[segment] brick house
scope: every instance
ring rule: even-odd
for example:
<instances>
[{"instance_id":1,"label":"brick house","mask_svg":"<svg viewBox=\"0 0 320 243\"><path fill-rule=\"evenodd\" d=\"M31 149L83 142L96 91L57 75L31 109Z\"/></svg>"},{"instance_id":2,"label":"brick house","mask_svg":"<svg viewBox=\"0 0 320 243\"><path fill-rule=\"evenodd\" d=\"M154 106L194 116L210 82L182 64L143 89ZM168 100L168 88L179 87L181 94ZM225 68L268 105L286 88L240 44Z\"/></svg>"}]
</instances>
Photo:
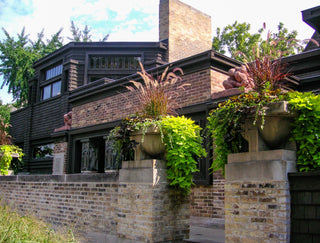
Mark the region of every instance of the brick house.
<instances>
[{"instance_id":1,"label":"brick house","mask_svg":"<svg viewBox=\"0 0 320 243\"><path fill-rule=\"evenodd\" d=\"M115 168L106 138L107 133L122 119L134 112L135 98L125 88L131 79L140 79L136 72L139 68L137 61L141 61L148 72L154 75L160 74L167 66L180 67L184 71L183 82L191 84L181 94L178 101L181 108L178 112L195 120L200 126L205 127L208 113L226 94L219 98L215 94L224 90L222 83L227 77L227 71L241 63L211 50L211 18L195 9L177 0L160 0L159 35L159 42L110 42L70 43L34 63L35 75L29 84L29 102L27 107L12 113L11 120L14 143L22 147L24 152L25 172L33 174L62 174L81 173L84 159L89 150L96 155L90 158L95 172L103 173ZM200 172L194 175L196 185L192 192L192 214L195 216L223 218L224 214L223 178L219 173L209 174L210 159L213 153L209 153L208 157L198 162ZM317 90L320 86L319 60L320 50L310 48L309 52L285 59L292 68L293 73L300 79L300 90ZM64 115L72 111L72 122L70 127L65 127ZM314 23L310 20L318 19L318 16L312 16L305 22ZM317 32L319 25L319 20L312 25ZM305 16L311 12L305 11Z\"/></svg>"}]
</instances>

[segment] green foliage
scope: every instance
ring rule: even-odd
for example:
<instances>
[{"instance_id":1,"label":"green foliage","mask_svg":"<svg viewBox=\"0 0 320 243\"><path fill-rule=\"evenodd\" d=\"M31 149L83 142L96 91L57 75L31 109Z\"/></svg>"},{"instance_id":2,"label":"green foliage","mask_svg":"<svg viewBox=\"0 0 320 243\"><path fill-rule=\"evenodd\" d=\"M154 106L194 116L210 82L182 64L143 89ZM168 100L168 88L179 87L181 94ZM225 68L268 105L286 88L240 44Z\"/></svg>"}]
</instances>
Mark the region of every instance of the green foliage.
<instances>
[{"instance_id":1,"label":"green foliage","mask_svg":"<svg viewBox=\"0 0 320 243\"><path fill-rule=\"evenodd\" d=\"M130 138L131 133L136 130L134 125L138 122L138 118L124 118L120 123L120 124L110 131L109 130L108 139L112 144L113 149L115 152L117 157L116 159L117 163L120 167L121 162L124 161L133 160L134 156L134 152L135 144Z\"/></svg>"},{"instance_id":2,"label":"green foliage","mask_svg":"<svg viewBox=\"0 0 320 243\"><path fill-rule=\"evenodd\" d=\"M56 243L77 242L74 237L71 231L65 232L67 231L61 228L57 231L52 230L52 226L48 225L31 215L21 216L7 206L2 203L0 206L0 242L35 242Z\"/></svg>"},{"instance_id":3,"label":"green foliage","mask_svg":"<svg viewBox=\"0 0 320 243\"><path fill-rule=\"evenodd\" d=\"M135 131L142 131L142 140L150 127L154 127L158 128L162 140L166 147L167 171L167 177L171 185L176 187L186 194L190 192L193 173L197 171L197 157L205 156L206 152L202 147L202 139L200 135L201 128L190 119L182 117L167 116L175 113L175 110L178 106L175 100L179 94L177 90L182 89L188 84L179 85L178 81L182 80L180 74L183 75L183 71L179 68L174 69L172 72L168 72L169 66L165 69L162 75L156 78L153 77L145 71L141 63L140 64L142 71L137 73L141 76L143 83L136 81L130 81L133 85L126 88L138 96L137 111L136 118L127 118L122 121L120 125L111 131L112 137L117 140L115 148L123 154L131 151L136 145L135 141L130 140L131 133Z\"/></svg>"},{"instance_id":4,"label":"green foliage","mask_svg":"<svg viewBox=\"0 0 320 243\"><path fill-rule=\"evenodd\" d=\"M211 111L208 121L208 128L211 133L214 140L215 157L211 168L214 171L222 169L224 172L224 167L227 162L227 158L228 154L233 153L243 152L247 151L246 144L241 134L244 120L248 115L255 116L254 123L259 119L263 119L265 108L269 103L281 101L285 100L289 102L290 108L296 115L292 127L291 140L296 142L297 148L297 167L300 172L319 170L320 166L320 97L310 92L305 93L295 92L279 93L279 91L273 91L272 93L268 92L263 95L255 92L244 93L237 97L233 97L223 103L221 103L217 109Z\"/></svg>"},{"instance_id":5,"label":"green foliage","mask_svg":"<svg viewBox=\"0 0 320 243\"><path fill-rule=\"evenodd\" d=\"M110 138L116 140L116 144L115 148L118 154L126 154L129 152L132 158L133 149L136 145L135 141L129 139L132 132L140 130L145 135L149 127L154 127L159 128L160 135L166 147L167 171L167 177L170 182L170 185L175 186L186 194L189 194L192 183L192 179L193 173L197 171L197 158L207 155L202 145L202 138L200 135L201 128L190 119L183 117L166 116L166 117L157 119L143 118L127 118L122 121L120 125L112 130ZM126 159L123 155L121 159Z\"/></svg>"},{"instance_id":6,"label":"green foliage","mask_svg":"<svg viewBox=\"0 0 320 243\"><path fill-rule=\"evenodd\" d=\"M250 116L254 117L253 122L254 126L259 120L263 129L264 123L264 119L267 107L267 105L273 102L278 102L286 99L287 95L279 90L264 90L264 92L251 91L247 93L242 93L241 95L232 97L223 103L220 103L218 107L210 112L208 119L208 123L207 127L209 132L210 132L214 142L214 160L210 169L214 171L220 170L221 169L224 174L224 169L227 159L228 154L243 152L247 151L247 143L242 136L243 125L247 117Z\"/></svg>"},{"instance_id":7,"label":"green foliage","mask_svg":"<svg viewBox=\"0 0 320 243\"><path fill-rule=\"evenodd\" d=\"M44 40L44 30L37 34L37 39L33 42L29 37L29 35L25 33L25 29L24 27L19 35L18 33L16 39L8 33L3 27L2 29L6 38L0 41L0 75L3 75L4 79L1 88L8 85L8 92L12 93L13 99L17 102L16 106L20 107L27 104L28 98L28 82L34 75L33 63L39 59L56 50L63 46L63 41L61 36L62 28L49 39ZM87 42L91 41L90 29L86 25L83 31L76 27L72 20L71 25L72 38L68 38L72 41L81 42L79 41ZM106 41L110 35L108 34L100 41Z\"/></svg>"},{"instance_id":8,"label":"green foliage","mask_svg":"<svg viewBox=\"0 0 320 243\"><path fill-rule=\"evenodd\" d=\"M1 117L0 119L3 119L3 121L6 125L7 124L10 122L10 107L7 103L7 105L1 105L0 103L0 117Z\"/></svg>"},{"instance_id":9,"label":"green foliage","mask_svg":"<svg viewBox=\"0 0 320 243\"><path fill-rule=\"evenodd\" d=\"M44 41L43 38L44 36L43 31L38 34L38 39L34 42L31 41L23 28L20 34L17 35L17 39L9 35L9 34L3 27L2 29L7 39L0 41L0 75L3 75L4 81L1 88L8 84L8 91L12 93L13 97L17 101L19 106L26 104L28 99L28 81L34 76L34 70L32 66L35 61L62 46L60 35L62 29L57 32L50 40Z\"/></svg>"},{"instance_id":10,"label":"green foliage","mask_svg":"<svg viewBox=\"0 0 320 243\"><path fill-rule=\"evenodd\" d=\"M199 157L206 156L206 152L202 146L202 138L200 135L201 128L190 119L183 117L185 116L177 117L169 116L162 119L162 126L165 134L164 138L164 142L166 146L167 170L167 177L171 184L169 185L176 186L187 194L190 192L192 181L193 173L198 171L197 166L197 158Z\"/></svg>"},{"instance_id":11,"label":"green foliage","mask_svg":"<svg viewBox=\"0 0 320 243\"><path fill-rule=\"evenodd\" d=\"M300 172L318 170L320 169L320 101L320 96L314 94L309 92L305 93L293 92L289 94L289 104L291 105L297 116L296 116L294 121L292 135L292 140L296 141L297 147L297 167Z\"/></svg>"},{"instance_id":12,"label":"green foliage","mask_svg":"<svg viewBox=\"0 0 320 243\"><path fill-rule=\"evenodd\" d=\"M266 28L262 28L258 30L258 33L252 34L250 32L250 24L246 23L238 23L237 20L234 24L226 26L221 32L221 28L217 28L216 35L213 39L212 49L223 54L229 53L231 57L241 61L245 60L244 56L237 55L238 51L242 53L246 56L247 61L251 61L255 60L255 51L258 47L261 49L267 49L266 40L262 40L262 34ZM283 53L283 56L287 56L301 52L303 49L301 46L297 45L299 41L296 40L297 34L296 30L290 32L285 28L283 23L279 23L278 28L278 33L268 34L268 38L271 40L278 40L277 50ZM289 41L291 44L287 45Z\"/></svg>"},{"instance_id":13,"label":"green foliage","mask_svg":"<svg viewBox=\"0 0 320 243\"><path fill-rule=\"evenodd\" d=\"M13 158L12 155L13 153L17 155L19 161L22 161L22 155L23 157L22 149L14 145L0 145L0 174L3 175L7 175Z\"/></svg>"},{"instance_id":14,"label":"green foliage","mask_svg":"<svg viewBox=\"0 0 320 243\"><path fill-rule=\"evenodd\" d=\"M226 49L232 55L230 56L239 60L242 58L235 55L238 50L244 53L248 56L252 56L253 46L257 43L261 42L261 35L262 29L257 32L259 33L254 34L250 34L250 30L251 26L247 23L238 23L236 20L235 23L231 25L226 26L221 32L221 28L217 28L216 34L218 35L213 38L213 50L217 51L223 54L226 54Z\"/></svg>"}]
</instances>

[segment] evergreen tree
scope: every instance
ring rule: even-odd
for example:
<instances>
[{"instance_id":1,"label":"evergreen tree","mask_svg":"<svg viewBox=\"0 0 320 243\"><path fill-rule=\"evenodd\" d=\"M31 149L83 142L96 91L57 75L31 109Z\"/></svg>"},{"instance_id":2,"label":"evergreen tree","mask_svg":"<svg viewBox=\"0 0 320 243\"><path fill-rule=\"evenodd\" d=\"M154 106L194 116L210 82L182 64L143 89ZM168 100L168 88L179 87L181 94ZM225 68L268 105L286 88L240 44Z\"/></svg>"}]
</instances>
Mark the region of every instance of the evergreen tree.
<instances>
[{"instance_id":1,"label":"evergreen tree","mask_svg":"<svg viewBox=\"0 0 320 243\"><path fill-rule=\"evenodd\" d=\"M91 32L90 28L86 24L83 30L81 30L75 25L74 21L71 21L71 25L70 30L72 35L71 39L69 36L68 38L70 41L75 42L90 42L92 41L92 37L90 33ZM110 34L108 34L104 36L102 40L99 41L104 42L109 38L109 36Z\"/></svg>"}]
</instances>

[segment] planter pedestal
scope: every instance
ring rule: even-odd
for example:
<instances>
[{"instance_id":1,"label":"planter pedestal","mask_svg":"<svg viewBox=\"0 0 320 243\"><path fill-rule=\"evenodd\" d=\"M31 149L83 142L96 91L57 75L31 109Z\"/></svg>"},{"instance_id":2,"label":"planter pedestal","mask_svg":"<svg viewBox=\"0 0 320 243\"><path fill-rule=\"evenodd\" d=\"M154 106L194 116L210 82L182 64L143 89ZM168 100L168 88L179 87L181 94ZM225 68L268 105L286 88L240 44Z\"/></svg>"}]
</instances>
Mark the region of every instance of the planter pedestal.
<instances>
[{"instance_id":1,"label":"planter pedestal","mask_svg":"<svg viewBox=\"0 0 320 243\"><path fill-rule=\"evenodd\" d=\"M290 124L292 115L287 108L287 103L282 102L270 108L266 117L266 123L263 131L249 122L245 125L245 132L244 137L249 141L249 152L245 153L230 154L228 157L228 163L225 168L225 175L226 179L225 186L225 242L290 242L290 195L288 177L288 172L296 172L296 155L295 146L288 141L288 136L290 132Z\"/></svg>"},{"instance_id":2,"label":"planter pedestal","mask_svg":"<svg viewBox=\"0 0 320 243\"><path fill-rule=\"evenodd\" d=\"M183 239L189 239L189 229L190 207L189 197L183 197L174 189L168 186L166 175L166 162L162 160L150 159L149 160L127 161L122 161L122 168L119 172L119 183L117 209L118 207L117 218L117 232L118 238L124 238L132 240L135 242L182 242Z\"/></svg>"}]
</instances>

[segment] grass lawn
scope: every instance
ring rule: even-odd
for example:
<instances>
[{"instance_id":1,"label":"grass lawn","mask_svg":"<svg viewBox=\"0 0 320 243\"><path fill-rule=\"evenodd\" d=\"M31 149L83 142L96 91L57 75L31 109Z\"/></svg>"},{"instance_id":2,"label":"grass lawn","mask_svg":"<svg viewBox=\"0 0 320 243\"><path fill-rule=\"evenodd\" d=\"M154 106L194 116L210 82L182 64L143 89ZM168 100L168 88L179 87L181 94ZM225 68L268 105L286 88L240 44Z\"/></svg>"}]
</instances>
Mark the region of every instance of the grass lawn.
<instances>
[{"instance_id":1,"label":"grass lawn","mask_svg":"<svg viewBox=\"0 0 320 243\"><path fill-rule=\"evenodd\" d=\"M77 242L74 238L73 234L70 229L69 231L64 230L54 231L50 225L30 215L22 216L15 212L7 206L1 202L0 207L0 243L21 243L33 243L37 242L48 243L64 243L68 242L72 243Z\"/></svg>"}]
</instances>

